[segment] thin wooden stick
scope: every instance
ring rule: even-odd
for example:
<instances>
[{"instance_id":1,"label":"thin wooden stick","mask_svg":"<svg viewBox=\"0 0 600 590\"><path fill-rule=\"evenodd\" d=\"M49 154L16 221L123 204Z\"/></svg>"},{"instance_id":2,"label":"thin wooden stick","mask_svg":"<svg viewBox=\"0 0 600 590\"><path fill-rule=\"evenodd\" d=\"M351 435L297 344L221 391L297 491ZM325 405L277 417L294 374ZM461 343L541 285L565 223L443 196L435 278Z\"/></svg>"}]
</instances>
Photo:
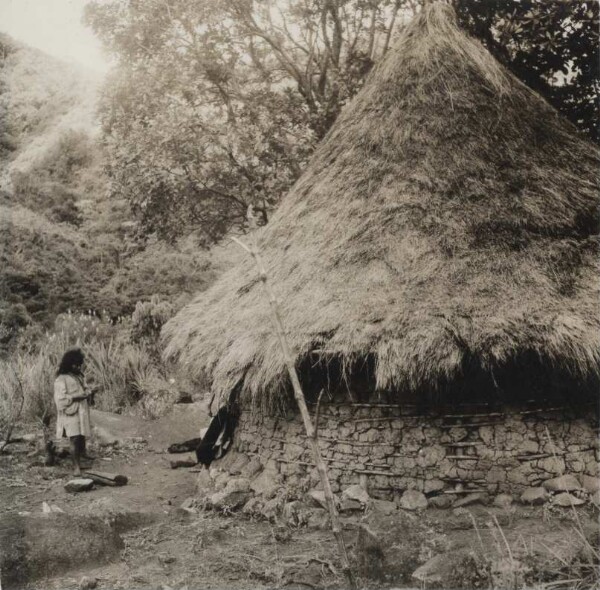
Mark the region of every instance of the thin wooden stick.
<instances>
[{"instance_id":1,"label":"thin wooden stick","mask_svg":"<svg viewBox=\"0 0 600 590\"><path fill-rule=\"evenodd\" d=\"M266 271L254 239L252 239L250 248L235 237L231 237L237 244L252 255L256 264L262 284L270 306L272 320L275 328L292 385L295 398L299 408L310 445L323 488L324 495L329 511L333 533L337 542L343 571L346 575L350 590L357 590L357 585L351 568L347 551L343 537L339 517L327 472L327 467L321 455L317 435L311 419L295 367L285 333L278 303L269 283Z\"/></svg>"},{"instance_id":2,"label":"thin wooden stick","mask_svg":"<svg viewBox=\"0 0 600 590\"><path fill-rule=\"evenodd\" d=\"M321 406L321 401L325 390L321 388L321 390L318 397L315 414L315 418L314 422L315 426L313 436L315 439L318 437L319 419L320 412Z\"/></svg>"}]
</instances>

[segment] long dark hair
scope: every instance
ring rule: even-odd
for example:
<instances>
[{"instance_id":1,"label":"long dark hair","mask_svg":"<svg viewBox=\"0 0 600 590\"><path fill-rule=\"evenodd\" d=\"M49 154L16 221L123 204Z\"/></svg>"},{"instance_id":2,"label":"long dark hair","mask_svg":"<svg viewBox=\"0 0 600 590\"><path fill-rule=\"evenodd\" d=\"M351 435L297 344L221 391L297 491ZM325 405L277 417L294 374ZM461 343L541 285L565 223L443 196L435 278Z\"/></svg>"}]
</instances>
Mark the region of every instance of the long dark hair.
<instances>
[{"instance_id":1,"label":"long dark hair","mask_svg":"<svg viewBox=\"0 0 600 590\"><path fill-rule=\"evenodd\" d=\"M72 349L65 352L60 362L57 372L57 376L65 374L69 374L80 377L82 374L81 368L85 358L82 350L78 348L76 349Z\"/></svg>"}]
</instances>

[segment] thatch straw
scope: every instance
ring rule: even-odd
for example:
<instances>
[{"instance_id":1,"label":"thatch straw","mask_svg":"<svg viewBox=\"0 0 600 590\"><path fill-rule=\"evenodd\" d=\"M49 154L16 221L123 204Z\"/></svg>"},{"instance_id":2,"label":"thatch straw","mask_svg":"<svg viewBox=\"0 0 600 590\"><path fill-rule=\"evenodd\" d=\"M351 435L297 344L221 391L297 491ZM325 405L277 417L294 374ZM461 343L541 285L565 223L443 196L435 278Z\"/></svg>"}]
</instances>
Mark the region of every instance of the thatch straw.
<instances>
[{"instance_id":1,"label":"thatch straw","mask_svg":"<svg viewBox=\"0 0 600 590\"><path fill-rule=\"evenodd\" d=\"M598 374L600 355L599 287L595 247L599 153L556 111L509 73L477 42L458 30L450 7L436 2L414 20L322 142L303 176L285 198L269 225L258 232L258 243L281 307L290 342L299 365L315 348L324 350L347 366L359 358L374 358L377 387L388 390L429 387L458 377L466 354L488 369L500 367L525 354L578 380ZM248 257L166 325L167 355L177 356L195 373L207 374L217 395L226 394L245 373L243 391L255 401L273 398L286 384L285 366L252 260Z\"/></svg>"}]
</instances>

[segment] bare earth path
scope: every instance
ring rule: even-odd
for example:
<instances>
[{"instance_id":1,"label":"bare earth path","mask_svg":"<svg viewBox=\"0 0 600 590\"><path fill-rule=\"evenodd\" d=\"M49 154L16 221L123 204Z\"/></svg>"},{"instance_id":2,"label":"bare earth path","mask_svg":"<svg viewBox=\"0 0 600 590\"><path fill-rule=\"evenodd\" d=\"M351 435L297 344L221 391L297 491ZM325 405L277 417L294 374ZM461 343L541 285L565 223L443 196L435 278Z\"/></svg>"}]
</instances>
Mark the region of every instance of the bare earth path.
<instances>
[{"instance_id":1,"label":"bare earth path","mask_svg":"<svg viewBox=\"0 0 600 590\"><path fill-rule=\"evenodd\" d=\"M0 455L0 520L18 514L41 515L43 502L72 515L97 516L114 524L124 542L118 558L105 565L87 564L78 569L71 569L53 578L33 580L20 587L30 590L67 590L83 588L82 579L87 578L99 589L219 590L341 588L344 584L337 568L335 544L329 530L287 527L250 519L242 515L223 515L200 511L194 514L181 508L182 501L195 495L196 469L171 469L169 460L177 457L166 453L168 444L196 437L209 420L204 404L176 405L168 416L152 421L95 412L96 443L117 440L115 445L95 445L94 469L127 475L129 482L125 487L96 487L90 492L69 495L63 486L71 477L68 459L53 467L42 467L35 441L9 444L10 454ZM515 550L536 559L548 560L549 572L573 556L575 516L569 510L543 511L542 507L513 506L506 510L488 506L471 506L467 509L427 510L420 518L432 530L410 572L429 559L428 551L440 552L477 549L502 558L506 542ZM344 518L344 529L350 551L354 555L359 516ZM598 530L597 513L587 509L579 514L584 530ZM385 584L367 586L385 588Z\"/></svg>"},{"instance_id":2,"label":"bare earth path","mask_svg":"<svg viewBox=\"0 0 600 590\"><path fill-rule=\"evenodd\" d=\"M130 483L122 487L95 487L90 493L68 494L63 486L72 477L68 458L55 467L40 466L39 458L27 457L34 449L34 442L10 445L11 455L0 455L0 517L13 513L41 514L43 501L68 513L98 515L109 519L117 517L125 530L121 533L125 546L121 560L98 567L86 566L51 579L34 580L25 588L54 590L78 588L83 576L97 580L97 588L150 589L236 589L285 587L292 588L294 582L304 582L296 588L320 587L336 581L330 561L334 557L328 532L320 531L286 532L283 538L271 524L240 518L229 518L209 513L190 514L179 507L185 499L194 495L197 472L186 469L171 469L169 460L178 457L165 453L168 444L197 436L209 418L200 403L176 407L170 416L151 422L95 412L97 438L120 438L118 446L95 447L94 469L127 475Z\"/></svg>"}]
</instances>

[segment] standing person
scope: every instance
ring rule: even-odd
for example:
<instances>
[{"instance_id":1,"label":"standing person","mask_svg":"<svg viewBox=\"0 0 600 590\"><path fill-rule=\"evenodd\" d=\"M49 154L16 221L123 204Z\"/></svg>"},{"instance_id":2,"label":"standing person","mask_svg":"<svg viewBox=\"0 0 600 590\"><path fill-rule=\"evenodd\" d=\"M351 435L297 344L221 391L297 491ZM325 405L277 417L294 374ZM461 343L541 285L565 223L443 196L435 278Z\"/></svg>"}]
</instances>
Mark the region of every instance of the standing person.
<instances>
[{"instance_id":1,"label":"standing person","mask_svg":"<svg viewBox=\"0 0 600 590\"><path fill-rule=\"evenodd\" d=\"M85 439L91 435L89 404L88 400L90 396L84 391L83 374L83 366L85 358L80 349L73 349L65 352L60 363L54 385L54 398L57 410L57 425L56 430L57 438L69 437L70 441L71 453L73 458L74 470L75 475L81 475L81 458L86 452Z\"/></svg>"}]
</instances>

